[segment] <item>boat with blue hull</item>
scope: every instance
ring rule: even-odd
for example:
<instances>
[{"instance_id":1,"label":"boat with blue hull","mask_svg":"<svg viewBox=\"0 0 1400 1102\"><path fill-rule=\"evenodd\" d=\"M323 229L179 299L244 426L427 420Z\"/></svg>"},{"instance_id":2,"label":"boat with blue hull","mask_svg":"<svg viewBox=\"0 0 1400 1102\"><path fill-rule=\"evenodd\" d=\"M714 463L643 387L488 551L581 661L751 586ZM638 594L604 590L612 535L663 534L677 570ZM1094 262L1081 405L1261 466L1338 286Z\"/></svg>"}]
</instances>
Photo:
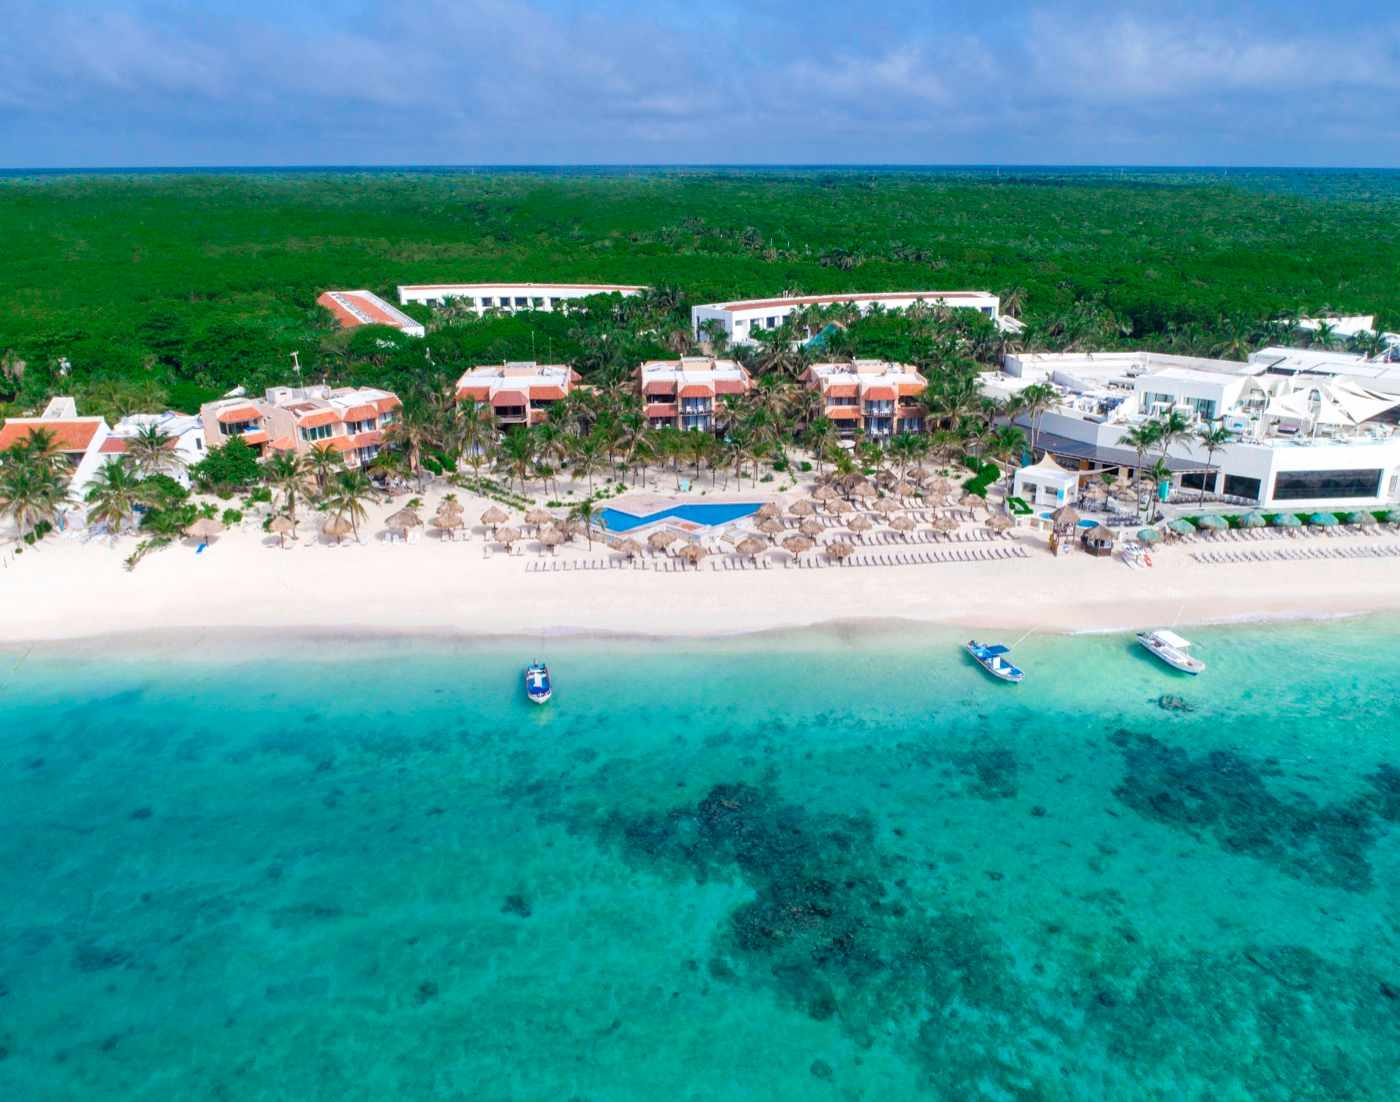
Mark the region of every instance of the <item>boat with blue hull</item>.
<instances>
[{"instance_id":1,"label":"boat with blue hull","mask_svg":"<svg viewBox=\"0 0 1400 1102\"><path fill-rule=\"evenodd\" d=\"M985 671L1002 681L1014 684L1020 683L1024 677L1024 672L1004 657L1009 654L1010 648L1000 644L984 644L972 639L965 645L965 649Z\"/></svg>"},{"instance_id":2,"label":"boat with blue hull","mask_svg":"<svg viewBox=\"0 0 1400 1102\"><path fill-rule=\"evenodd\" d=\"M548 666L544 663L537 660L531 663L525 670L524 678L527 697L535 704L543 704L549 701L552 695L552 685Z\"/></svg>"}]
</instances>

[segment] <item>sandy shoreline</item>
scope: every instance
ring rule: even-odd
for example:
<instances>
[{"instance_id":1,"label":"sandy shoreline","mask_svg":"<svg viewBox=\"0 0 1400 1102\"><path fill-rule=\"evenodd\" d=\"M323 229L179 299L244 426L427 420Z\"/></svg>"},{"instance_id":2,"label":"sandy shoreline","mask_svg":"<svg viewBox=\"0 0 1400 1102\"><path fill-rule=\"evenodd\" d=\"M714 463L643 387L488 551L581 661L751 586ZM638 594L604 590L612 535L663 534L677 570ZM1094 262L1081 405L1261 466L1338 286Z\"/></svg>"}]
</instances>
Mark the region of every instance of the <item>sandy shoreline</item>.
<instances>
[{"instance_id":1,"label":"sandy shoreline","mask_svg":"<svg viewBox=\"0 0 1400 1102\"><path fill-rule=\"evenodd\" d=\"M331 547L308 539L285 551L268 545L260 531L231 532L198 556L188 544L157 552L129 573L122 564L135 542L49 541L0 569L1 646L78 640L205 639L250 634L285 637L431 636L465 640L528 636L593 635L650 639L718 638L835 625L899 624L938 625L974 632L1066 633L1127 630L1150 626L1337 617L1400 610L1400 559L1331 559L1216 565L1194 562L1187 547L1159 549L1152 569L1132 570L1120 562L1076 555L1052 559L1037 533L1017 533L1029 557L1006 561L796 570L776 565L765 571L667 573L628 569L531 573L526 568L538 553L486 555L481 536L467 543L440 542L430 535L410 546L372 540L365 546ZM1322 537L1258 542L1257 547L1395 545L1400 538L1388 534L1366 537ZM581 540L559 553L559 559L609 558L600 542L589 552Z\"/></svg>"}]
</instances>

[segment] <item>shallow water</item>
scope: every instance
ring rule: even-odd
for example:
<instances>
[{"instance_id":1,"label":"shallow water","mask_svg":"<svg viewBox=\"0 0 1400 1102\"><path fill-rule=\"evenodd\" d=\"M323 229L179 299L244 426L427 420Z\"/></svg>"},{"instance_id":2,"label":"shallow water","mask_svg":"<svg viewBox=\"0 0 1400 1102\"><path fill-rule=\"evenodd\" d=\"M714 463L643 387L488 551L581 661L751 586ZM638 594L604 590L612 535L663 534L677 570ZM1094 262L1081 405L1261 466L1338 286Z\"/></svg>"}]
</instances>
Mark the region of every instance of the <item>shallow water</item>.
<instances>
[{"instance_id":1,"label":"shallow water","mask_svg":"<svg viewBox=\"0 0 1400 1102\"><path fill-rule=\"evenodd\" d=\"M906 629L842 630L702 643L549 641L556 699L535 709L519 693L522 644L395 641L185 647L114 661L95 649L0 654L0 855L7 889L0 910L0 1097L31 1099L1104 1099L1393 1099L1400 1056L1400 781L1400 624L1376 621L1193 631L1210 670L1194 681L1160 667L1120 636L1028 639L1015 649L1028 681L1017 689L989 682L944 634Z\"/></svg>"}]
</instances>

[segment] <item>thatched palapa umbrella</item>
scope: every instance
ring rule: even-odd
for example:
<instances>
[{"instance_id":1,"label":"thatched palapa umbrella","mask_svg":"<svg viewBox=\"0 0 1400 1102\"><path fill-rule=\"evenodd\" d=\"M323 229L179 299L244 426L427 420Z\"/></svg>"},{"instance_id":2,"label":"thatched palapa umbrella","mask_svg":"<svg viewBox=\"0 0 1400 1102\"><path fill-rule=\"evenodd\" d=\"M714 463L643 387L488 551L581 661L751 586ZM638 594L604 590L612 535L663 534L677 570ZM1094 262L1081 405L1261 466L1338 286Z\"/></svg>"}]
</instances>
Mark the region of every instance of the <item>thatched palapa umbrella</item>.
<instances>
[{"instance_id":1,"label":"thatched palapa umbrella","mask_svg":"<svg viewBox=\"0 0 1400 1102\"><path fill-rule=\"evenodd\" d=\"M959 526L958 522L952 517L944 515L936 518L931 522L931 528L940 532L948 533L956 530Z\"/></svg>"},{"instance_id":2,"label":"thatched palapa umbrella","mask_svg":"<svg viewBox=\"0 0 1400 1102\"><path fill-rule=\"evenodd\" d=\"M915 526L915 522L910 518L906 516L897 516L889 522L890 527L895 530L906 534L914 530Z\"/></svg>"},{"instance_id":3,"label":"thatched palapa umbrella","mask_svg":"<svg viewBox=\"0 0 1400 1102\"><path fill-rule=\"evenodd\" d=\"M908 497L913 495L918 492L918 487L912 482L906 480L895 483L892 488L892 492L896 495L902 497Z\"/></svg>"},{"instance_id":4,"label":"thatched palapa umbrella","mask_svg":"<svg viewBox=\"0 0 1400 1102\"><path fill-rule=\"evenodd\" d=\"M781 515L781 511L779 507L775 502L769 501L760 506L755 515L761 520L774 519Z\"/></svg>"},{"instance_id":5,"label":"thatched palapa umbrella","mask_svg":"<svg viewBox=\"0 0 1400 1102\"><path fill-rule=\"evenodd\" d=\"M289 517L285 515L280 515L273 518L269 525L269 530L278 535L281 543L285 547L287 535L295 531L295 522Z\"/></svg>"},{"instance_id":6,"label":"thatched palapa umbrella","mask_svg":"<svg viewBox=\"0 0 1400 1102\"><path fill-rule=\"evenodd\" d=\"M494 529L503 523L508 519L508 514L498 507L492 506L481 515L480 520L483 526L490 527Z\"/></svg>"},{"instance_id":7,"label":"thatched palapa umbrella","mask_svg":"<svg viewBox=\"0 0 1400 1102\"><path fill-rule=\"evenodd\" d=\"M224 531L224 526L218 519L207 517L201 517L194 522L187 531L189 535L202 541L207 542Z\"/></svg>"},{"instance_id":8,"label":"thatched palapa umbrella","mask_svg":"<svg viewBox=\"0 0 1400 1102\"><path fill-rule=\"evenodd\" d=\"M842 541L836 541L826 546L825 550L828 557L842 561L848 557L853 553L854 549L850 543Z\"/></svg>"},{"instance_id":9,"label":"thatched palapa umbrella","mask_svg":"<svg viewBox=\"0 0 1400 1102\"><path fill-rule=\"evenodd\" d=\"M611 545L612 550L625 557L630 559L640 555L643 549L641 545L634 539L629 538L616 541Z\"/></svg>"},{"instance_id":10,"label":"thatched palapa umbrella","mask_svg":"<svg viewBox=\"0 0 1400 1102\"><path fill-rule=\"evenodd\" d=\"M882 498L871 505L872 510L882 515L886 516L899 511L901 507L896 502L889 498Z\"/></svg>"},{"instance_id":11,"label":"thatched palapa umbrella","mask_svg":"<svg viewBox=\"0 0 1400 1102\"><path fill-rule=\"evenodd\" d=\"M444 503L432 519L432 526L445 533L455 529L464 527L464 517L459 507L454 510L447 507L452 503Z\"/></svg>"},{"instance_id":12,"label":"thatched palapa umbrella","mask_svg":"<svg viewBox=\"0 0 1400 1102\"><path fill-rule=\"evenodd\" d=\"M755 537L749 537L740 542L736 548L737 552L742 555L755 558L767 549L767 543Z\"/></svg>"},{"instance_id":13,"label":"thatched palapa umbrella","mask_svg":"<svg viewBox=\"0 0 1400 1102\"><path fill-rule=\"evenodd\" d=\"M959 505L965 508L972 509L977 509L986 507L986 503L985 499L976 494L966 493L961 496L959 500Z\"/></svg>"},{"instance_id":14,"label":"thatched palapa umbrella","mask_svg":"<svg viewBox=\"0 0 1400 1102\"><path fill-rule=\"evenodd\" d=\"M405 507L388 517L384 524L388 528L402 530L406 539L409 529L422 526L423 522L421 518L413 509Z\"/></svg>"},{"instance_id":15,"label":"thatched palapa umbrella","mask_svg":"<svg viewBox=\"0 0 1400 1102\"><path fill-rule=\"evenodd\" d=\"M854 511L854 506L849 502L843 499L836 498L827 502L826 507L829 513L836 515L846 514Z\"/></svg>"},{"instance_id":16,"label":"thatched palapa umbrella","mask_svg":"<svg viewBox=\"0 0 1400 1102\"><path fill-rule=\"evenodd\" d=\"M837 499L840 495L834 488L828 485L818 486L813 492L812 495L813 500L820 502L828 502Z\"/></svg>"},{"instance_id":17,"label":"thatched palapa umbrella","mask_svg":"<svg viewBox=\"0 0 1400 1102\"><path fill-rule=\"evenodd\" d=\"M699 562L709 553L704 547L698 544L688 544L679 549L678 556L684 561L698 568Z\"/></svg>"},{"instance_id":18,"label":"thatched palapa umbrella","mask_svg":"<svg viewBox=\"0 0 1400 1102\"><path fill-rule=\"evenodd\" d=\"M648 546L655 551L664 551L680 537L674 532L662 530L651 533L648 537Z\"/></svg>"},{"instance_id":19,"label":"thatched palapa umbrella","mask_svg":"<svg viewBox=\"0 0 1400 1102\"><path fill-rule=\"evenodd\" d=\"M783 540L782 547L796 557L811 550L815 545L813 540L801 535L792 535Z\"/></svg>"},{"instance_id":20,"label":"thatched palapa umbrella","mask_svg":"<svg viewBox=\"0 0 1400 1102\"><path fill-rule=\"evenodd\" d=\"M986 523L987 527L997 531L1004 531L1009 529L1014 526L1014 522L1011 517L1003 514L991 516Z\"/></svg>"},{"instance_id":21,"label":"thatched palapa umbrella","mask_svg":"<svg viewBox=\"0 0 1400 1102\"><path fill-rule=\"evenodd\" d=\"M526 524L535 527L537 530L554 523L555 517L549 511L542 508L534 508L524 513L524 520Z\"/></svg>"},{"instance_id":22,"label":"thatched palapa umbrella","mask_svg":"<svg viewBox=\"0 0 1400 1102\"><path fill-rule=\"evenodd\" d=\"M786 526L779 520L774 517L769 517L760 521L756 526L759 531L770 537L775 537L786 531Z\"/></svg>"},{"instance_id":23,"label":"thatched palapa umbrella","mask_svg":"<svg viewBox=\"0 0 1400 1102\"><path fill-rule=\"evenodd\" d=\"M873 522L867 517L862 515L857 515L848 522L846 527L854 532L865 532L871 530L874 526Z\"/></svg>"},{"instance_id":24,"label":"thatched palapa umbrella","mask_svg":"<svg viewBox=\"0 0 1400 1102\"><path fill-rule=\"evenodd\" d=\"M816 511L816 505L812 499L800 499L789 507L788 511L790 515L801 517L813 515Z\"/></svg>"},{"instance_id":25,"label":"thatched palapa umbrella","mask_svg":"<svg viewBox=\"0 0 1400 1102\"><path fill-rule=\"evenodd\" d=\"M947 496L955 492L956 488L953 482L942 476L931 478L925 488L926 493L937 496Z\"/></svg>"},{"instance_id":26,"label":"thatched palapa umbrella","mask_svg":"<svg viewBox=\"0 0 1400 1102\"><path fill-rule=\"evenodd\" d=\"M814 518L807 518L802 521L799 526L799 532L804 535L814 539L819 536L825 531L825 527L818 521Z\"/></svg>"},{"instance_id":27,"label":"thatched palapa umbrella","mask_svg":"<svg viewBox=\"0 0 1400 1102\"><path fill-rule=\"evenodd\" d=\"M339 542L347 535L353 531L353 526L349 520L340 516L332 516L326 520L321 530L324 535Z\"/></svg>"},{"instance_id":28,"label":"thatched palapa umbrella","mask_svg":"<svg viewBox=\"0 0 1400 1102\"><path fill-rule=\"evenodd\" d=\"M564 534L552 527L547 527L538 534L538 539L542 548L547 548L553 551L565 540Z\"/></svg>"},{"instance_id":29,"label":"thatched palapa umbrella","mask_svg":"<svg viewBox=\"0 0 1400 1102\"><path fill-rule=\"evenodd\" d=\"M503 545L508 550L514 542L517 542L521 537L521 532L516 528L509 526L503 526L497 528L494 533L495 540Z\"/></svg>"}]
</instances>

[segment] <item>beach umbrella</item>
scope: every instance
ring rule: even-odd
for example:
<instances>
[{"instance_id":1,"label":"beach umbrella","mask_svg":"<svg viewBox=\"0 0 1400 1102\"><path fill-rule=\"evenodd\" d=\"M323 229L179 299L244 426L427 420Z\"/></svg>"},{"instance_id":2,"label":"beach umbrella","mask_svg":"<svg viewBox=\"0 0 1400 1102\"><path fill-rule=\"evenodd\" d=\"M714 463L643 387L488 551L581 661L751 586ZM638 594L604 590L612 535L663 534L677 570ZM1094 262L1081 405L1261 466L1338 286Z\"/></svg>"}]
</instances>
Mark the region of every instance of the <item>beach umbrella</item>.
<instances>
[{"instance_id":1,"label":"beach umbrella","mask_svg":"<svg viewBox=\"0 0 1400 1102\"><path fill-rule=\"evenodd\" d=\"M930 471L922 467L913 467L906 473L906 477L915 483L922 484L928 481L932 476Z\"/></svg>"},{"instance_id":2,"label":"beach umbrella","mask_svg":"<svg viewBox=\"0 0 1400 1102\"><path fill-rule=\"evenodd\" d=\"M1011 517L1003 514L991 516L986 523L987 528L999 531L1004 531L1013 527L1015 523Z\"/></svg>"},{"instance_id":3,"label":"beach umbrella","mask_svg":"<svg viewBox=\"0 0 1400 1102\"><path fill-rule=\"evenodd\" d=\"M1202 516L1197 523L1198 527L1217 531L1227 529L1229 526L1228 521L1222 516L1210 514Z\"/></svg>"},{"instance_id":4,"label":"beach umbrella","mask_svg":"<svg viewBox=\"0 0 1400 1102\"><path fill-rule=\"evenodd\" d=\"M532 508L524 514L524 520L526 524L539 528L545 525L553 524L555 518L548 510L541 508Z\"/></svg>"},{"instance_id":5,"label":"beach umbrella","mask_svg":"<svg viewBox=\"0 0 1400 1102\"><path fill-rule=\"evenodd\" d=\"M449 498L445 498L439 505L437 511L440 514L454 514L461 515L465 512L459 501Z\"/></svg>"},{"instance_id":6,"label":"beach umbrella","mask_svg":"<svg viewBox=\"0 0 1400 1102\"><path fill-rule=\"evenodd\" d=\"M931 479L925 488L928 493L937 496L946 496L954 492L956 487L953 482L943 476L939 476Z\"/></svg>"},{"instance_id":7,"label":"beach umbrella","mask_svg":"<svg viewBox=\"0 0 1400 1102\"><path fill-rule=\"evenodd\" d=\"M888 523L890 527L895 530L903 533L907 533L915 529L915 522L910 518L906 516L897 516Z\"/></svg>"},{"instance_id":8,"label":"beach umbrella","mask_svg":"<svg viewBox=\"0 0 1400 1102\"><path fill-rule=\"evenodd\" d=\"M278 535L283 546L285 546L285 536L295 531L295 522L289 517L282 514L273 518L269 526L270 531Z\"/></svg>"},{"instance_id":9,"label":"beach umbrella","mask_svg":"<svg viewBox=\"0 0 1400 1102\"><path fill-rule=\"evenodd\" d=\"M340 516L334 516L327 519L321 530L325 536L340 541L346 535L353 531L353 526L350 521Z\"/></svg>"},{"instance_id":10,"label":"beach umbrella","mask_svg":"<svg viewBox=\"0 0 1400 1102\"><path fill-rule=\"evenodd\" d=\"M1314 526L1325 526L1329 527L1338 525L1339 521L1334 514L1326 512L1313 513L1309 518L1308 523Z\"/></svg>"},{"instance_id":11,"label":"beach umbrella","mask_svg":"<svg viewBox=\"0 0 1400 1102\"><path fill-rule=\"evenodd\" d=\"M538 538L541 546L551 549L551 551L564 541L565 537L561 532L554 528L550 527L545 529L540 532Z\"/></svg>"},{"instance_id":12,"label":"beach umbrella","mask_svg":"<svg viewBox=\"0 0 1400 1102\"><path fill-rule=\"evenodd\" d=\"M853 553L854 549L850 543L842 541L836 541L826 546L825 551L828 557L843 560L848 557Z\"/></svg>"},{"instance_id":13,"label":"beach umbrella","mask_svg":"<svg viewBox=\"0 0 1400 1102\"><path fill-rule=\"evenodd\" d=\"M515 542L521 538L521 532L516 528L509 526L503 526L496 529L494 535L496 541L500 543L508 549Z\"/></svg>"},{"instance_id":14,"label":"beach umbrella","mask_svg":"<svg viewBox=\"0 0 1400 1102\"><path fill-rule=\"evenodd\" d=\"M811 550L815 545L813 540L801 535L793 535L783 540L782 546L795 557Z\"/></svg>"},{"instance_id":15,"label":"beach umbrella","mask_svg":"<svg viewBox=\"0 0 1400 1102\"><path fill-rule=\"evenodd\" d=\"M1377 518L1372 512L1362 510L1351 514L1351 523L1355 525L1372 526L1380 524Z\"/></svg>"},{"instance_id":16,"label":"beach umbrella","mask_svg":"<svg viewBox=\"0 0 1400 1102\"><path fill-rule=\"evenodd\" d=\"M485 511L481 516L480 520L482 524L493 528L505 522L508 518L508 514L498 507L492 506Z\"/></svg>"},{"instance_id":17,"label":"beach umbrella","mask_svg":"<svg viewBox=\"0 0 1400 1102\"><path fill-rule=\"evenodd\" d=\"M224 531L224 526L218 519L207 517L201 517L194 522L187 531L187 534L200 540L206 542Z\"/></svg>"},{"instance_id":18,"label":"beach umbrella","mask_svg":"<svg viewBox=\"0 0 1400 1102\"><path fill-rule=\"evenodd\" d=\"M1056 529L1076 527L1081 518L1080 513L1071 505L1067 504L1051 511L1050 518Z\"/></svg>"},{"instance_id":19,"label":"beach umbrella","mask_svg":"<svg viewBox=\"0 0 1400 1102\"><path fill-rule=\"evenodd\" d=\"M1196 527L1191 521L1185 518L1179 518L1170 522L1166 527L1173 532L1182 535L1187 535L1195 533Z\"/></svg>"},{"instance_id":20,"label":"beach umbrella","mask_svg":"<svg viewBox=\"0 0 1400 1102\"><path fill-rule=\"evenodd\" d=\"M1276 514L1271 522L1274 527L1287 528L1292 528L1301 527L1302 523L1296 514L1289 513Z\"/></svg>"},{"instance_id":21,"label":"beach umbrella","mask_svg":"<svg viewBox=\"0 0 1400 1102\"><path fill-rule=\"evenodd\" d=\"M1149 527L1137 530L1137 539L1141 542L1148 544L1159 542L1163 538L1161 532L1155 528Z\"/></svg>"},{"instance_id":22,"label":"beach umbrella","mask_svg":"<svg viewBox=\"0 0 1400 1102\"><path fill-rule=\"evenodd\" d=\"M812 497L815 501L822 502L827 502L835 499L840 496L835 489L828 485L824 485L816 488L812 493Z\"/></svg>"},{"instance_id":23,"label":"beach umbrella","mask_svg":"<svg viewBox=\"0 0 1400 1102\"><path fill-rule=\"evenodd\" d=\"M919 487L912 482L906 480L895 483L891 488L891 492L897 496L902 497L909 497L919 492Z\"/></svg>"},{"instance_id":24,"label":"beach umbrella","mask_svg":"<svg viewBox=\"0 0 1400 1102\"><path fill-rule=\"evenodd\" d=\"M679 538L676 533L666 530L652 532L648 537L648 546L655 551L664 551Z\"/></svg>"},{"instance_id":25,"label":"beach umbrella","mask_svg":"<svg viewBox=\"0 0 1400 1102\"><path fill-rule=\"evenodd\" d=\"M799 532L804 535L814 539L819 536L825 531L825 527L818 521L814 518L807 518L802 521L799 526Z\"/></svg>"},{"instance_id":26,"label":"beach umbrella","mask_svg":"<svg viewBox=\"0 0 1400 1102\"><path fill-rule=\"evenodd\" d=\"M983 497L972 493L965 493L959 499L959 505L965 508L974 509L985 507L987 503Z\"/></svg>"},{"instance_id":27,"label":"beach umbrella","mask_svg":"<svg viewBox=\"0 0 1400 1102\"><path fill-rule=\"evenodd\" d=\"M779 520L774 517L768 517L761 520L756 526L759 531L771 537L777 536L786 530L786 526Z\"/></svg>"},{"instance_id":28,"label":"beach umbrella","mask_svg":"<svg viewBox=\"0 0 1400 1102\"><path fill-rule=\"evenodd\" d=\"M1244 514L1240 517L1240 523L1242 527L1251 528L1257 528L1267 526L1267 519L1261 512L1255 511L1251 511Z\"/></svg>"},{"instance_id":29,"label":"beach umbrella","mask_svg":"<svg viewBox=\"0 0 1400 1102\"><path fill-rule=\"evenodd\" d=\"M611 546L613 550L627 558L634 558L642 552L643 548L636 540L628 538L614 542Z\"/></svg>"},{"instance_id":30,"label":"beach umbrella","mask_svg":"<svg viewBox=\"0 0 1400 1102\"><path fill-rule=\"evenodd\" d=\"M863 515L857 515L848 522L846 527L853 532L863 532L868 531L874 527L874 523L867 517Z\"/></svg>"},{"instance_id":31,"label":"beach umbrella","mask_svg":"<svg viewBox=\"0 0 1400 1102\"><path fill-rule=\"evenodd\" d=\"M866 479L862 478L861 480L852 484L849 490L851 496L856 497L867 498L878 495L878 491L876 487Z\"/></svg>"},{"instance_id":32,"label":"beach umbrella","mask_svg":"<svg viewBox=\"0 0 1400 1102\"><path fill-rule=\"evenodd\" d=\"M400 529L407 533L409 528L422 526L423 521L412 508L404 508L394 513L386 519L385 524L386 528Z\"/></svg>"},{"instance_id":33,"label":"beach umbrella","mask_svg":"<svg viewBox=\"0 0 1400 1102\"><path fill-rule=\"evenodd\" d=\"M769 501L760 506L754 515L761 520L775 519L779 517L781 513L780 507L775 502Z\"/></svg>"},{"instance_id":34,"label":"beach umbrella","mask_svg":"<svg viewBox=\"0 0 1400 1102\"><path fill-rule=\"evenodd\" d=\"M816 511L816 505L811 499L800 499L791 505L788 510L789 514L794 516L803 517L813 515Z\"/></svg>"},{"instance_id":35,"label":"beach umbrella","mask_svg":"<svg viewBox=\"0 0 1400 1102\"><path fill-rule=\"evenodd\" d=\"M952 532L960 526L957 520L949 516L944 515L936 518L931 522L931 528L937 531L944 532Z\"/></svg>"},{"instance_id":36,"label":"beach umbrella","mask_svg":"<svg viewBox=\"0 0 1400 1102\"><path fill-rule=\"evenodd\" d=\"M901 506L890 498L883 498L875 502L871 505L872 510L882 515L887 516L900 510Z\"/></svg>"},{"instance_id":37,"label":"beach umbrella","mask_svg":"<svg viewBox=\"0 0 1400 1102\"><path fill-rule=\"evenodd\" d=\"M826 509L831 513L835 515L840 515L854 511L854 506L849 502L838 497L827 502Z\"/></svg>"},{"instance_id":38,"label":"beach umbrella","mask_svg":"<svg viewBox=\"0 0 1400 1102\"><path fill-rule=\"evenodd\" d=\"M704 547L698 544L687 544L680 549L678 554L681 559L697 567L699 562L709 553Z\"/></svg>"},{"instance_id":39,"label":"beach umbrella","mask_svg":"<svg viewBox=\"0 0 1400 1102\"><path fill-rule=\"evenodd\" d=\"M767 549L768 545L767 543L754 537L749 537L739 543L736 550L739 554L751 557L755 557Z\"/></svg>"}]
</instances>

